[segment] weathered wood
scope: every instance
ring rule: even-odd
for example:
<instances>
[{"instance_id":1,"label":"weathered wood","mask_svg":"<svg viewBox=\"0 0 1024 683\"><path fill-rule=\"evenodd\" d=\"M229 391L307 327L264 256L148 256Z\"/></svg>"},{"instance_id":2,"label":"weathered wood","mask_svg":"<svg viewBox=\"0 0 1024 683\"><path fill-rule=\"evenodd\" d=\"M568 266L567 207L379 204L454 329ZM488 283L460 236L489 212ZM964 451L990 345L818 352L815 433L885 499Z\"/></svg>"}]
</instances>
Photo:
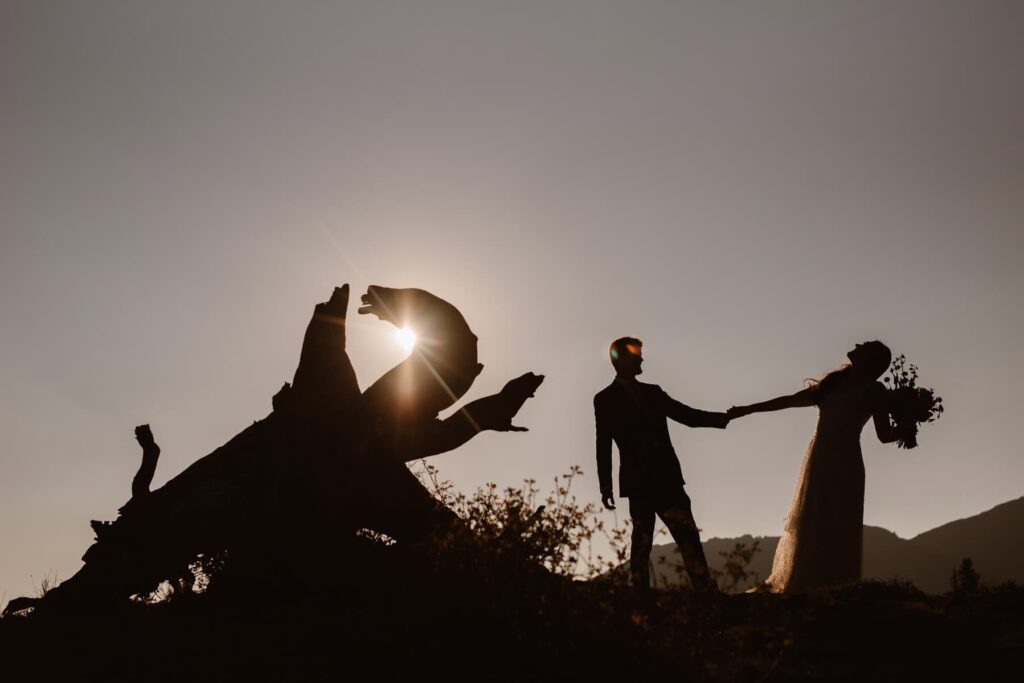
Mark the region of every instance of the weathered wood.
<instances>
[{"instance_id":1,"label":"weathered wood","mask_svg":"<svg viewBox=\"0 0 1024 683\"><path fill-rule=\"evenodd\" d=\"M477 339L459 311L449 303L427 292L417 289L394 289L372 285L362 298L363 306L359 308L359 314L372 314L401 328L411 328L418 336L413 351L407 359L386 373L363 393L363 405L376 419L383 420L389 429L413 426L435 418L464 395L484 367L477 362Z\"/></svg>"},{"instance_id":2,"label":"weathered wood","mask_svg":"<svg viewBox=\"0 0 1024 683\"><path fill-rule=\"evenodd\" d=\"M476 338L454 306L424 291L369 287L362 312L371 312L392 323L413 325L425 347L361 394L345 349L348 285L336 288L328 301L317 305L307 327L294 380L274 396L273 411L154 491L148 491L159 451L147 428L136 430L145 454L130 499L115 522L94 522L98 540L86 552L82 569L34 604L38 608L66 609L115 603L137 593L148 593L162 581L184 576L195 557L228 552L235 563L289 561L291 554L316 554L318 547L338 543L364 527L383 532L402 543L415 544L436 534L465 529L460 519L437 502L405 467L404 461L445 452L463 444L481 430L515 431L510 421L544 378L530 373L508 383L499 394L473 402L445 421L436 420L437 412L453 404L469 387L482 367L477 361Z\"/></svg>"},{"instance_id":3,"label":"weathered wood","mask_svg":"<svg viewBox=\"0 0 1024 683\"><path fill-rule=\"evenodd\" d=\"M513 425L511 421L544 380L544 376L527 373L508 382L499 393L470 402L444 421L432 420L424 424L414 425L397 431L401 443L395 448L401 458L408 462L450 451L460 447L482 431L529 431L525 428Z\"/></svg>"},{"instance_id":4,"label":"weathered wood","mask_svg":"<svg viewBox=\"0 0 1024 683\"><path fill-rule=\"evenodd\" d=\"M132 482L132 499L141 498L149 493L152 480L155 474L158 459L161 452L160 448L155 442L150 426L146 424L135 427L136 438L143 450L142 462Z\"/></svg>"}]
</instances>

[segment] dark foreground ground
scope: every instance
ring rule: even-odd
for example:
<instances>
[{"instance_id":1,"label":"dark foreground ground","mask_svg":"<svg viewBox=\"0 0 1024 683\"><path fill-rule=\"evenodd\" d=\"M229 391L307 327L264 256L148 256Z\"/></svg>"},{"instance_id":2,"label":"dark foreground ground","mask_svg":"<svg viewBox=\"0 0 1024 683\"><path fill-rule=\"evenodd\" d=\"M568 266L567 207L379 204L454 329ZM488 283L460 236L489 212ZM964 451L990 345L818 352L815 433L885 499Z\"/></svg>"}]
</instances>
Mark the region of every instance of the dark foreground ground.
<instances>
[{"instance_id":1,"label":"dark foreground ground","mask_svg":"<svg viewBox=\"0 0 1024 683\"><path fill-rule=\"evenodd\" d=\"M659 592L642 608L627 589L606 583L572 583L546 576L496 579L469 572L446 578L410 579L398 571L348 577L336 584L288 591L279 586L239 582L232 589L210 590L203 595L183 594L157 605L136 604L113 612L70 615L38 614L0 620L0 680L342 680L366 676L387 680L416 676L429 680L531 681L610 680L651 676L651 680L736 681L1024 681L1024 589L1012 585L961 596L927 597L906 584L865 583L842 590L805 596L738 595L707 601L685 591Z\"/></svg>"}]
</instances>

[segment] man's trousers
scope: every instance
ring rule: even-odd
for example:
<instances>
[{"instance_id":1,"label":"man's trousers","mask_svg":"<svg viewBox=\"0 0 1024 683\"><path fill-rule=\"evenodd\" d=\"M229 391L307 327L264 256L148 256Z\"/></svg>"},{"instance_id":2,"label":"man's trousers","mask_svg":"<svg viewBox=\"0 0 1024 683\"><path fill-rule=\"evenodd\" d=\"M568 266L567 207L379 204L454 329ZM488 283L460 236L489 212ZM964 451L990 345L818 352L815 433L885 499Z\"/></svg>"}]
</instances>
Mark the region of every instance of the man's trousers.
<instances>
[{"instance_id":1,"label":"man's trousers","mask_svg":"<svg viewBox=\"0 0 1024 683\"><path fill-rule=\"evenodd\" d=\"M652 549L656 514L665 523L683 558L685 567L695 592L717 592L717 585L711 577L691 508L691 500L681 487L676 493L655 497L629 496L629 512L632 522L630 569L633 586L643 589L650 588L650 554Z\"/></svg>"}]
</instances>

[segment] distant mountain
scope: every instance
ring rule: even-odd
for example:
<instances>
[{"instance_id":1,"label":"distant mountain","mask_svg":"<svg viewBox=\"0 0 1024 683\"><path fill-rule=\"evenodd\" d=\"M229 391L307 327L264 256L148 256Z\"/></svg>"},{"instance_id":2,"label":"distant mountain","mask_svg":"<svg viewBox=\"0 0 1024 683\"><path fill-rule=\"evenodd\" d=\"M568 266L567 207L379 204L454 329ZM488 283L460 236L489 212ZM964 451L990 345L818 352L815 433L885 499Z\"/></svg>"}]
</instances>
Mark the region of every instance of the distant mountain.
<instances>
[{"instance_id":1,"label":"distant mountain","mask_svg":"<svg viewBox=\"0 0 1024 683\"><path fill-rule=\"evenodd\" d=\"M883 528L864 526L863 578L884 580L894 578L909 580L925 592L939 594L949 590L951 573L963 558L971 558L984 583L995 584L1011 579L1024 584L1024 496L974 516L948 523L909 539L903 539ZM761 551L754 556L748 567L761 581L769 575L779 537L755 537L747 535L736 538L710 538L703 544L710 566L721 569L724 562L722 555L734 549L738 542L749 546L757 539ZM672 585L680 581L680 573L675 569L681 562L674 544L656 545L652 553L655 580L661 585Z\"/></svg>"}]
</instances>

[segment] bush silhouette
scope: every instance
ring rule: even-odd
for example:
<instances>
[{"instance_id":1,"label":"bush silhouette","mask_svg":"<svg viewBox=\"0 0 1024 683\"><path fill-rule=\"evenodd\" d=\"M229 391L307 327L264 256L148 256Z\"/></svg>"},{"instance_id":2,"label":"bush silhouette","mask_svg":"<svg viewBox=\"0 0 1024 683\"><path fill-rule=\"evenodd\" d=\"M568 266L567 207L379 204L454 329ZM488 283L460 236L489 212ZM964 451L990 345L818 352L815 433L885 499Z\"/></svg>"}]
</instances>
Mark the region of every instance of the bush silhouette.
<instances>
[{"instance_id":1,"label":"bush silhouette","mask_svg":"<svg viewBox=\"0 0 1024 683\"><path fill-rule=\"evenodd\" d=\"M953 595L969 595L977 593L981 586L980 574L974 568L973 561L969 558L964 558L958 568L954 569L951 579L951 587Z\"/></svg>"}]
</instances>

